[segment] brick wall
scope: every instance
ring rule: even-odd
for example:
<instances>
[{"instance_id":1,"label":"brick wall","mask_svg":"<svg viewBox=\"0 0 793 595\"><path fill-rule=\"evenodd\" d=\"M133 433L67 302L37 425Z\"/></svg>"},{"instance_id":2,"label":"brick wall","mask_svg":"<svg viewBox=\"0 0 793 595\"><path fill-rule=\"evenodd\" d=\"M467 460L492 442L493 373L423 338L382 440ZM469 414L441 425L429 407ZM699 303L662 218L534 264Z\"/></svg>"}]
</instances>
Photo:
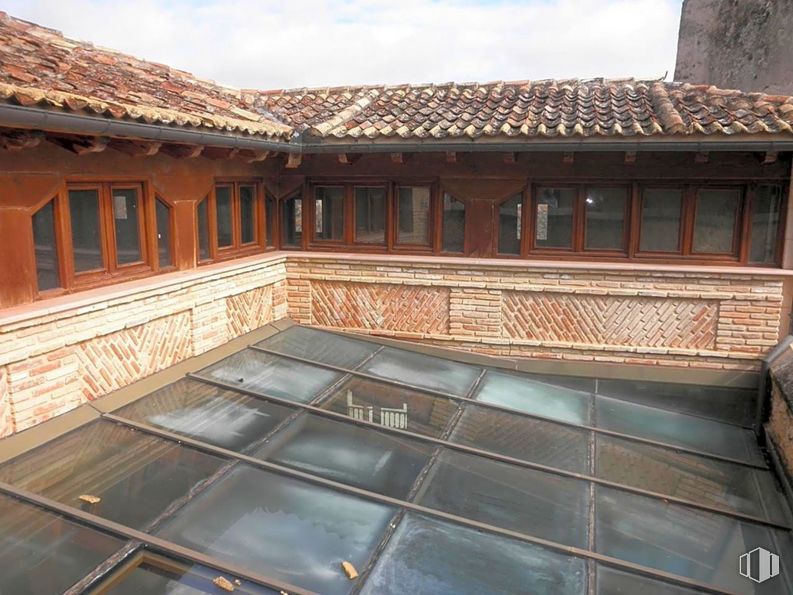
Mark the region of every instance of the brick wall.
<instances>
[{"instance_id":1,"label":"brick wall","mask_svg":"<svg viewBox=\"0 0 793 595\"><path fill-rule=\"evenodd\" d=\"M277 253L151 278L0 311L0 436L19 431L189 357L203 352L287 314L299 323L352 330L513 357L660 365L731 370L757 370L760 357L777 342L783 315L784 271L756 271L704 268L642 270L628 265L589 264L584 266L454 258L340 255L308 253Z\"/></svg>"}]
</instances>

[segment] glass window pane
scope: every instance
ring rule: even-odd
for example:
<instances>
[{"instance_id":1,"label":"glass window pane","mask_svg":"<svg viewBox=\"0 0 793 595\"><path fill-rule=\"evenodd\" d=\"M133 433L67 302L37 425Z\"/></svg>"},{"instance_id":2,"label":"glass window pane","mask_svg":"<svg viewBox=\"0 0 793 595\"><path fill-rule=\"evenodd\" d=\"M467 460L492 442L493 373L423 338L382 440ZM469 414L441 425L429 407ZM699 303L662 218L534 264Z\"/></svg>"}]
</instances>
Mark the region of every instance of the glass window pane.
<instances>
[{"instance_id":1,"label":"glass window pane","mask_svg":"<svg viewBox=\"0 0 793 595\"><path fill-rule=\"evenodd\" d=\"M156 202L157 237L158 243L158 261L161 268L167 267L173 265L171 254L171 208L158 198Z\"/></svg>"},{"instance_id":2,"label":"glass window pane","mask_svg":"<svg viewBox=\"0 0 793 595\"><path fill-rule=\"evenodd\" d=\"M246 244L251 243L256 241L256 214L255 210L256 202L255 186L244 185L239 186L240 210L241 243Z\"/></svg>"},{"instance_id":3,"label":"glass window pane","mask_svg":"<svg viewBox=\"0 0 793 595\"><path fill-rule=\"evenodd\" d=\"M537 381L523 376L488 370L480 385L475 397L476 400L494 404L531 414L577 424L589 424L590 394Z\"/></svg>"},{"instance_id":4,"label":"glass window pane","mask_svg":"<svg viewBox=\"0 0 793 595\"><path fill-rule=\"evenodd\" d=\"M521 467L470 454L444 449L432 467L416 497L417 503L463 517L576 547L586 548L589 510L589 486L588 482Z\"/></svg>"},{"instance_id":5,"label":"glass window pane","mask_svg":"<svg viewBox=\"0 0 793 595\"><path fill-rule=\"evenodd\" d=\"M523 196L519 194L499 205L499 225L498 252L502 254L508 254L519 255L521 246L522 220L522 208Z\"/></svg>"},{"instance_id":6,"label":"glass window pane","mask_svg":"<svg viewBox=\"0 0 793 595\"><path fill-rule=\"evenodd\" d=\"M279 595L278 591L236 578L232 575L223 573L217 570L162 556L149 554L136 566L115 582L112 575L106 579L111 585L104 584L99 587L108 589L99 592L114 595L153 595L157 594L186 595L210 594L217 595L225 592L212 582L220 576L233 583L234 593L242 595L254 594L259 595Z\"/></svg>"},{"instance_id":7,"label":"glass window pane","mask_svg":"<svg viewBox=\"0 0 793 595\"><path fill-rule=\"evenodd\" d=\"M355 241L360 243L379 244L385 244L386 208L386 192L384 187L355 187Z\"/></svg>"},{"instance_id":8,"label":"glass window pane","mask_svg":"<svg viewBox=\"0 0 793 595\"><path fill-rule=\"evenodd\" d=\"M741 592L789 592L778 582L781 591L754 591L752 582L738 575L738 557L760 546L779 555L782 575L792 572L793 549L789 532L776 530L727 517L600 486L596 489L596 550L601 553L682 576L713 584L732 592L740 586Z\"/></svg>"},{"instance_id":9,"label":"glass window pane","mask_svg":"<svg viewBox=\"0 0 793 595\"><path fill-rule=\"evenodd\" d=\"M596 439L596 476L620 483L712 506L717 506L785 523L786 519L781 504L782 496L770 471L719 461L605 435L598 435Z\"/></svg>"},{"instance_id":10,"label":"glass window pane","mask_svg":"<svg viewBox=\"0 0 793 595\"><path fill-rule=\"evenodd\" d=\"M87 189L85 190L69 190L69 208L70 212L74 265L75 272L81 272L104 268L100 226L99 203L99 192L95 189Z\"/></svg>"},{"instance_id":11,"label":"glass window pane","mask_svg":"<svg viewBox=\"0 0 793 595\"><path fill-rule=\"evenodd\" d=\"M442 218L443 216L442 231L442 251L447 252L462 253L464 249L465 225L465 204L447 193L444 193Z\"/></svg>"},{"instance_id":12,"label":"glass window pane","mask_svg":"<svg viewBox=\"0 0 793 595\"><path fill-rule=\"evenodd\" d=\"M343 483L397 498L405 499L416 477L426 464L434 448L426 443L315 415L303 415L277 434L255 453L257 457Z\"/></svg>"},{"instance_id":13,"label":"glass window pane","mask_svg":"<svg viewBox=\"0 0 793 595\"><path fill-rule=\"evenodd\" d=\"M50 593L62 593L80 580L124 545L123 541L51 513L39 508L4 495L0 496L0 593L11 595L38 595Z\"/></svg>"},{"instance_id":14,"label":"glass window pane","mask_svg":"<svg viewBox=\"0 0 793 595\"><path fill-rule=\"evenodd\" d=\"M349 593L357 582L347 578L341 566L342 561L349 561L359 572L365 568L395 512L393 508L283 476L243 465L232 470L227 477L188 503L158 534L162 537L300 587L329 595Z\"/></svg>"},{"instance_id":15,"label":"glass window pane","mask_svg":"<svg viewBox=\"0 0 793 595\"><path fill-rule=\"evenodd\" d=\"M306 403L310 402L329 386L337 382L343 377L342 373L249 349L239 352L198 372L199 376L212 380L228 383L250 391L264 395Z\"/></svg>"},{"instance_id":16,"label":"glass window pane","mask_svg":"<svg viewBox=\"0 0 793 595\"><path fill-rule=\"evenodd\" d=\"M644 576L623 571L603 565L597 565L597 595L631 595L635 594L648 595L695 595L702 592L690 589Z\"/></svg>"},{"instance_id":17,"label":"glass window pane","mask_svg":"<svg viewBox=\"0 0 793 595\"><path fill-rule=\"evenodd\" d=\"M140 220L142 216L140 209L140 198L138 188L114 188L110 189L112 194L112 208L115 227L116 253L117 264L120 265L138 262L142 260L140 241Z\"/></svg>"},{"instance_id":18,"label":"glass window pane","mask_svg":"<svg viewBox=\"0 0 793 595\"><path fill-rule=\"evenodd\" d=\"M265 225L266 247L272 247L275 245L274 226L277 209L277 203L274 197L273 197L268 194L265 201Z\"/></svg>"},{"instance_id":19,"label":"glass window pane","mask_svg":"<svg viewBox=\"0 0 793 595\"><path fill-rule=\"evenodd\" d=\"M198 241L198 260L206 260L210 258L209 241L208 203L206 198L197 203L197 223L198 229L197 233Z\"/></svg>"},{"instance_id":20,"label":"glass window pane","mask_svg":"<svg viewBox=\"0 0 793 595\"><path fill-rule=\"evenodd\" d=\"M751 462L763 463L763 459L751 430L710 420L605 397L599 395L596 399L596 417L598 426L607 429L639 437L651 439L665 443L682 446L710 453Z\"/></svg>"},{"instance_id":21,"label":"glass window pane","mask_svg":"<svg viewBox=\"0 0 793 595\"><path fill-rule=\"evenodd\" d=\"M408 513L394 533L361 592L366 595L401 595L408 593L427 595L488 595L524 593L535 595L580 595L585 592L586 577L584 560L548 550L532 544L509 539L431 518Z\"/></svg>"},{"instance_id":22,"label":"glass window pane","mask_svg":"<svg viewBox=\"0 0 793 595\"><path fill-rule=\"evenodd\" d=\"M296 198L284 200L282 207L281 238L282 247L301 248L302 246L303 229L302 222L302 199Z\"/></svg>"},{"instance_id":23,"label":"glass window pane","mask_svg":"<svg viewBox=\"0 0 793 595\"><path fill-rule=\"evenodd\" d=\"M394 380L418 387L464 397L469 391L481 373L481 368L415 352L386 347L362 366L361 370L378 377Z\"/></svg>"},{"instance_id":24,"label":"glass window pane","mask_svg":"<svg viewBox=\"0 0 793 595\"><path fill-rule=\"evenodd\" d=\"M232 202L232 190L230 186L216 186L215 190L216 208L216 225L218 246L223 247L231 246L233 243Z\"/></svg>"},{"instance_id":25,"label":"glass window pane","mask_svg":"<svg viewBox=\"0 0 793 595\"><path fill-rule=\"evenodd\" d=\"M562 425L547 421L476 406L468 404L450 436L450 441L515 458L580 473L589 473L589 431Z\"/></svg>"},{"instance_id":26,"label":"glass window pane","mask_svg":"<svg viewBox=\"0 0 793 595\"><path fill-rule=\"evenodd\" d=\"M778 234L779 223L781 219L782 197L782 188L777 185L760 185L756 189L752 202L751 223L751 243L749 257L749 263L766 264L772 264L777 262Z\"/></svg>"},{"instance_id":27,"label":"glass window pane","mask_svg":"<svg viewBox=\"0 0 793 595\"><path fill-rule=\"evenodd\" d=\"M258 346L282 353L342 368L352 369L380 348L377 344L350 338L301 326L294 326L259 343Z\"/></svg>"},{"instance_id":28,"label":"glass window pane","mask_svg":"<svg viewBox=\"0 0 793 595\"><path fill-rule=\"evenodd\" d=\"M122 417L155 426L232 450L241 451L254 442L262 438L292 413L292 409L285 406L226 390L192 379L181 379L142 398L114 413Z\"/></svg>"},{"instance_id":29,"label":"glass window pane","mask_svg":"<svg viewBox=\"0 0 793 595\"><path fill-rule=\"evenodd\" d=\"M682 189L652 189L648 188L643 191L642 202L640 237L640 252L680 252L680 232L682 201Z\"/></svg>"},{"instance_id":30,"label":"glass window pane","mask_svg":"<svg viewBox=\"0 0 793 595\"><path fill-rule=\"evenodd\" d=\"M624 228L627 199L627 188L587 188L585 203L586 212L585 217L586 224L585 235L585 248L595 250L625 250Z\"/></svg>"},{"instance_id":31,"label":"glass window pane","mask_svg":"<svg viewBox=\"0 0 793 595\"><path fill-rule=\"evenodd\" d=\"M426 186L398 187L397 197L398 201L398 229L396 243L401 244L430 245L430 221L431 215L430 211L431 189Z\"/></svg>"},{"instance_id":32,"label":"glass window pane","mask_svg":"<svg viewBox=\"0 0 793 595\"><path fill-rule=\"evenodd\" d=\"M52 199L32 216L33 235L34 241L38 290L43 291L61 286L58 265L58 253L56 239L54 213L54 202Z\"/></svg>"},{"instance_id":33,"label":"glass window pane","mask_svg":"<svg viewBox=\"0 0 793 595\"><path fill-rule=\"evenodd\" d=\"M327 240L340 241L344 240L344 201L345 189L341 187L315 187L315 204L314 219L315 223L314 238L320 240Z\"/></svg>"},{"instance_id":34,"label":"glass window pane","mask_svg":"<svg viewBox=\"0 0 793 595\"><path fill-rule=\"evenodd\" d=\"M357 419L368 421L388 427L393 427L424 435L438 437L443 433L453 415L457 410L457 404L448 399L361 378L351 378L318 406Z\"/></svg>"},{"instance_id":35,"label":"glass window pane","mask_svg":"<svg viewBox=\"0 0 793 595\"><path fill-rule=\"evenodd\" d=\"M576 195L576 190L571 188L537 188L537 195L535 221L535 245L539 247L562 248L572 248L572 238L573 214Z\"/></svg>"},{"instance_id":36,"label":"glass window pane","mask_svg":"<svg viewBox=\"0 0 793 595\"><path fill-rule=\"evenodd\" d=\"M226 460L107 421L99 420L60 437L20 456L0 467L0 480L51 498L73 507L83 508L97 515L137 529L144 529L175 500L185 495L199 482L204 480L218 470ZM90 504L81 499L82 494L101 498L98 503Z\"/></svg>"},{"instance_id":37,"label":"glass window pane","mask_svg":"<svg viewBox=\"0 0 793 595\"><path fill-rule=\"evenodd\" d=\"M698 253L719 253L730 254L734 252L733 242L735 233L735 227L741 200L742 193L741 189L716 189L712 190L699 190L697 194L692 251Z\"/></svg>"}]
</instances>

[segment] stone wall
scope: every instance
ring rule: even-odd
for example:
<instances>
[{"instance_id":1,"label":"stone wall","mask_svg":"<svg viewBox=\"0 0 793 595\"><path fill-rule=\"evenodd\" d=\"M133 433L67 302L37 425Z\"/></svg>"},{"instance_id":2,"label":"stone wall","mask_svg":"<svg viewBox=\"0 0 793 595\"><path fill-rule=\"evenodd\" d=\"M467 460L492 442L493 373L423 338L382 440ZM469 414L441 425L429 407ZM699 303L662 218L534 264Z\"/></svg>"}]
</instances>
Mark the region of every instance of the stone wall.
<instances>
[{"instance_id":1,"label":"stone wall","mask_svg":"<svg viewBox=\"0 0 793 595\"><path fill-rule=\"evenodd\" d=\"M756 372L762 355L777 343L783 318L786 270L674 267L592 263L585 264L407 256L279 252L167 274L0 311L0 436L24 429L277 319L288 315L299 323L352 330L511 357L658 365Z\"/></svg>"}]
</instances>

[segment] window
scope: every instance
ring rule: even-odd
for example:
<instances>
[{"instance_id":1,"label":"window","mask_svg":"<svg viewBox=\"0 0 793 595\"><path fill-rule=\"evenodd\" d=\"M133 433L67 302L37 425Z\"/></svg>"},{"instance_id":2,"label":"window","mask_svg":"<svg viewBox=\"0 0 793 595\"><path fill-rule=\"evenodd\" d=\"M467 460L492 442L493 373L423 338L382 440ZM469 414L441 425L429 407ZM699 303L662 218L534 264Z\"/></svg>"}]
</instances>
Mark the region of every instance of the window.
<instances>
[{"instance_id":1,"label":"window","mask_svg":"<svg viewBox=\"0 0 793 595\"><path fill-rule=\"evenodd\" d=\"M233 245L233 224L232 201L232 188L229 186L217 186L215 189L216 213L216 227L217 243L219 247L228 247Z\"/></svg>"},{"instance_id":2,"label":"window","mask_svg":"<svg viewBox=\"0 0 793 595\"><path fill-rule=\"evenodd\" d=\"M625 218L628 193L626 188L590 188L586 188L586 194L584 202L585 212L585 250L625 250L626 239L625 232Z\"/></svg>"},{"instance_id":3,"label":"window","mask_svg":"<svg viewBox=\"0 0 793 595\"><path fill-rule=\"evenodd\" d=\"M297 197L291 197L283 201L282 210L281 233L281 243L282 247L295 248L301 248L303 239L303 222L302 199Z\"/></svg>"},{"instance_id":4,"label":"window","mask_svg":"<svg viewBox=\"0 0 793 595\"><path fill-rule=\"evenodd\" d=\"M256 190L254 186L250 185L239 185L239 192L241 240L241 245L247 245L256 241Z\"/></svg>"},{"instance_id":5,"label":"window","mask_svg":"<svg viewBox=\"0 0 793 595\"><path fill-rule=\"evenodd\" d=\"M100 188L79 190L75 189L69 191L69 204L71 224L72 242L74 268L77 273L93 270L101 270L104 266L100 220Z\"/></svg>"},{"instance_id":6,"label":"window","mask_svg":"<svg viewBox=\"0 0 793 595\"><path fill-rule=\"evenodd\" d=\"M523 198L522 194L518 194L503 203L499 207L499 221L498 252L501 254L520 255L521 251L522 215L522 208Z\"/></svg>"},{"instance_id":7,"label":"window","mask_svg":"<svg viewBox=\"0 0 793 595\"><path fill-rule=\"evenodd\" d=\"M277 206L277 200L271 195L267 193L265 200L265 245L268 247L275 247L275 230Z\"/></svg>"},{"instance_id":8,"label":"window","mask_svg":"<svg viewBox=\"0 0 793 595\"><path fill-rule=\"evenodd\" d=\"M143 224L141 198L137 188L114 188L112 194L112 207L115 230L117 260L118 266L142 261L141 242L142 232L141 225Z\"/></svg>"},{"instance_id":9,"label":"window","mask_svg":"<svg viewBox=\"0 0 793 595\"><path fill-rule=\"evenodd\" d=\"M398 203L396 211L397 221L397 231L396 244L405 245L430 246L431 242L430 230L431 214L431 188L427 186L399 186L396 194Z\"/></svg>"},{"instance_id":10,"label":"window","mask_svg":"<svg viewBox=\"0 0 793 595\"><path fill-rule=\"evenodd\" d=\"M172 239L171 234L172 221L171 214L171 207L158 197L155 201L156 209L157 242L158 250L158 261L160 269L169 267L173 264L171 244Z\"/></svg>"},{"instance_id":11,"label":"window","mask_svg":"<svg viewBox=\"0 0 793 595\"><path fill-rule=\"evenodd\" d=\"M55 200L50 200L32 216L35 253L36 269L38 289L40 292L61 287L55 224Z\"/></svg>"},{"instance_id":12,"label":"window","mask_svg":"<svg viewBox=\"0 0 793 595\"><path fill-rule=\"evenodd\" d=\"M207 197L200 201L197 207L197 219L198 261L204 261L211 258L209 247L210 243L209 234L209 229L208 208L209 198Z\"/></svg>"},{"instance_id":13,"label":"window","mask_svg":"<svg viewBox=\"0 0 793 595\"><path fill-rule=\"evenodd\" d=\"M442 216L442 252L462 253L464 249L465 221L465 203L444 192Z\"/></svg>"},{"instance_id":14,"label":"window","mask_svg":"<svg viewBox=\"0 0 793 595\"><path fill-rule=\"evenodd\" d=\"M681 248L680 234L682 217L683 194L681 189L660 189L646 188L642 194L642 198L639 248L641 252L679 252Z\"/></svg>"},{"instance_id":15,"label":"window","mask_svg":"<svg viewBox=\"0 0 793 595\"><path fill-rule=\"evenodd\" d=\"M751 241L749 253L749 262L755 264L774 264L777 259L777 253L779 241L779 229L782 207L782 188L777 185L762 185L757 187L751 202Z\"/></svg>"},{"instance_id":16,"label":"window","mask_svg":"<svg viewBox=\"0 0 793 595\"><path fill-rule=\"evenodd\" d=\"M572 249L575 199L576 199L576 190L572 188L559 188L539 187L537 191L537 197L535 213L535 246L542 248Z\"/></svg>"},{"instance_id":17,"label":"window","mask_svg":"<svg viewBox=\"0 0 793 595\"><path fill-rule=\"evenodd\" d=\"M740 206L742 197L741 189L731 189L700 189L696 196L693 243L692 251L696 253L717 254L736 254L735 238Z\"/></svg>"},{"instance_id":18,"label":"window","mask_svg":"<svg viewBox=\"0 0 793 595\"><path fill-rule=\"evenodd\" d=\"M345 236L344 216L345 188L340 186L319 186L315 188L314 225L314 239L340 242L344 240Z\"/></svg>"},{"instance_id":19,"label":"window","mask_svg":"<svg viewBox=\"0 0 793 595\"><path fill-rule=\"evenodd\" d=\"M356 186L354 190L355 196L355 243L385 244L386 214L386 189L382 187L372 187Z\"/></svg>"},{"instance_id":20,"label":"window","mask_svg":"<svg viewBox=\"0 0 793 595\"><path fill-rule=\"evenodd\" d=\"M238 256L252 253L265 246L262 236L264 209L260 204L258 185L252 182L234 181L217 183L210 195L199 203L197 211L199 261Z\"/></svg>"}]
</instances>

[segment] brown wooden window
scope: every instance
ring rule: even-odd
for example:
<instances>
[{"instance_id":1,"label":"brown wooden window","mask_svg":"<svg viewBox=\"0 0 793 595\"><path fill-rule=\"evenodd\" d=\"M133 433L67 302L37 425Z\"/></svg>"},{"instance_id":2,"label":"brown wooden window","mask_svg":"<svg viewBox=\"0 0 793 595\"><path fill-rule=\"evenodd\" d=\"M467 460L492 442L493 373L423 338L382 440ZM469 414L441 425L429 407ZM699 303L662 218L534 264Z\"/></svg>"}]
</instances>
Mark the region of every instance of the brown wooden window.
<instances>
[{"instance_id":1,"label":"brown wooden window","mask_svg":"<svg viewBox=\"0 0 793 595\"><path fill-rule=\"evenodd\" d=\"M520 193L507 200L499 205L498 214L498 253L508 255L521 255L521 243L523 223L522 221L523 201L523 194Z\"/></svg>"},{"instance_id":2,"label":"brown wooden window","mask_svg":"<svg viewBox=\"0 0 793 595\"><path fill-rule=\"evenodd\" d=\"M313 237L315 241L345 242L345 186L316 186L314 190L314 209L313 213L314 223Z\"/></svg>"},{"instance_id":3,"label":"brown wooden window","mask_svg":"<svg viewBox=\"0 0 793 595\"><path fill-rule=\"evenodd\" d=\"M52 199L34 213L32 218L38 291L41 292L61 287L61 282L59 266L58 247L55 219L55 199Z\"/></svg>"},{"instance_id":4,"label":"brown wooden window","mask_svg":"<svg viewBox=\"0 0 793 595\"><path fill-rule=\"evenodd\" d=\"M218 182L210 194L197 204L198 248L198 261L204 261L237 257L253 253L264 248L264 207L260 204L258 183L245 181Z\"/></svg>"},{"instance_id":5,"label":"brown wooden window","mask_svg":"<svg viewBox=\"0 0 793 595\"><path fill-rule=\"evenodd\" d=\"M211 257L210 248L209 209L209 197L206 197L198 203L196 213L198 252L198 261L208 261Z\"/></svg>"},{"instance_id":6,"label":"brown wooden window","mask_svg":"<svg viewBox=\"0 0 793 595\"><path fill-rule=\"evenodd\" d=\"M584 206L584 216L585 224L584 249L593 251L602 250L625 251L627 241L626 230L626 216L628 205L628 189L623 187L589 187L585 189Z\"/></svg>"},{"instance_id":7,"label":"brown wooden window","mask_svg":"<svg viewBox=\"0 0 793 595\"><path fill-rule=\"evenodd\" d=\"M281 246L285 248L302 248L303 242L303 200L298 196L293 196L286 199L282 202L282 214L280 226L281 238Z\"/></svg>"},{"instance_id":8,"label":"brown wooden window","mask_svg":"<svg viewBox=\"0 0 793 595\"><path fill-rule=\"evenodd\" d=\"M782 189L779 185L760 185L756 189L751 200L751 219L750 236L751 242L748 259L751 264L775 264L779 250L780 236L779 232L783 202Z\"/></svg>"},{"instance_id":9,"label":"brown wooden window","mask_svg":"<svg viewBox=\"0 0 793 595\"><path fill-rule=\"evenodd\" d=\"M160 269L164 269L173 266L173 216L171 206L165 202L162 198L157 197L155 201L156 215L156 225L158 256L158 261Z\"/></svg>"},{"instance_id":10,"label":"brown wooden window","mask_svg":"<svg viewBox=\"0 0 793 595\"><path fill-rule=\"evenodd\" d=\"M575 188L538 187L535 205L535 248L547 248L573 250L573 240L576 198L577 192Z\"/></svg>"},{"instance_id":11,"label":"brown wooden window","mask_svg":"<svg viewBox=\"0 0 793 595\"><path fill-rule=\"evenodd\" d=\"M386 187L355 186L354 191L354 209L355 231L354 241L357 243L385 245L386 240L387 198Z\"/></svg>"},{"instance_id":12,"label":"brown wooden window","mask_svg":"<svg viewBox=\"0 0 793 595\"><path fill-rule=\"evenodd\" d=\"M465 203L459 200L448 193L444 193L442 208L442 251L452 253L460 253L464 252L465 241L466 213Z\"/></svg>"},{"instance_id":13,"label":"brown wooden window","mask_svg":"<svg viewBox=\"0 0 793 595\"><path fill-rule=\"evenodd\" d=\"M432 217L431 202L432 190L430 186L398 186L396 194L397 200L396 213L397 225L396 244L404 246L422 246L429 247L431 243Z\"/></svg>"},{"instance_id":14,"label":"brown wooden window","mask_svg":"<svg viewBox=\"0 0 793 595\"><path fill-rule=\"evenodd\" d=\"M742 200L742 188L721 188L719 189L699 189L696 195L693 236L691 253L721 255L719 254L737 255L738 224L740 219L740 212Z\"/></svg>"},{"instance_id":15,"label":"brown wooden window","mask_svg":"<svg viewBox=\"0 0 793 595\"><path fill-rule=\"evenodd\" d=\"M277 202L275 198L268 193L265 197L265 245L268 247L273 247L277 244L275 243L277 208Z\"/></svg>"},{"instance_id":16,"label":"brown wooden window","mask_svg":"<svg viewBox=\"0 0 793 595\"><path fill-rule=\"evenodd\" d=\"M683 191L679 188L645 188L642 194L641 203L640 235L639 248L640 252L653 253L676 253L681 251L681 247L683 211Z\"/></svg>"}]
</instances>

